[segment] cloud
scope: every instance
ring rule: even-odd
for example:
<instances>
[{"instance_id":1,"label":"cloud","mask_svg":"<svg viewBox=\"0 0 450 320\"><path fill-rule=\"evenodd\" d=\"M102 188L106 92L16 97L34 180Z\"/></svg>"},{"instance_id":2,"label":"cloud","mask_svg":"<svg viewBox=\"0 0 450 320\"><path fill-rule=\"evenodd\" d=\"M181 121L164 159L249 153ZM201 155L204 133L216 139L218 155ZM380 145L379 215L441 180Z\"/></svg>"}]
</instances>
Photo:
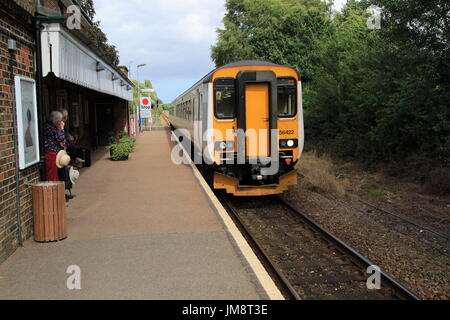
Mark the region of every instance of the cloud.
<instances>
[{"instance_id":1,"label":"cloud","mask_svg":"<svg viewBox=\"0 0 450 320\"><path fill-rule=\"evenodd\" d=\"M131 77L136 78L136 64L147 63L146 67L140 69L140 80L151 79L157 91L165 101L169 102L208 72L214 68L210 55L210 48L216 41L216 29L222 26L222 20L225 13L225 0L95 0L95 7L97 14L96 19L101 21L101 28L107 35L110 43L116 46L119 50L121 63L130 67Z\"/></svg>"}]
</instances>

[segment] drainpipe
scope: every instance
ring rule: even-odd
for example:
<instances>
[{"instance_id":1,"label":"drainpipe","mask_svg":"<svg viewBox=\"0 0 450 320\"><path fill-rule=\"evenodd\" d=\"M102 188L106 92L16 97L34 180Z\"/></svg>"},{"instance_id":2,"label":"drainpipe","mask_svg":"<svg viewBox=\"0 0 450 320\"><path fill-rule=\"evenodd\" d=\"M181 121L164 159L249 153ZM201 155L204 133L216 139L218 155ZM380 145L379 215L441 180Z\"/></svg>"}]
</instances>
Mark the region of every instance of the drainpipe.
<instances>
[{"instance_id":1,"label":"drainpipe","mask_svg":"<svg viewBox=\"0 0 450 320\"><path fill-rule=\"evenodd\" d=\"M13 117L14 142L15 158L15 179L16 201L16 217L18 228L18 236L19 244L22 248L23 245L22 232L21 220L20 201L20 186L19 181L20 177L19 166L19 158L18 135L18 129L17 108L15 90L14 65L14 61L13 57L15 50L8 48L9 52L9 61L10 83L11 93L14 97L12 105Z\"/></svg>"},{"instance_id":2,"label":"drainpipe","mask_svg":"<svg viewBox=\"0 0 450 320\"><path fill-rule=\"evenodd\" d=\"M36 71L36 85L37 105L37 109L39 126L40 148L40 177L41 181L46 181L45 153L44 142L44 132L45 120L42 96L42 84L43 80L42 73L42 55L41 38L41 34L42 26L39 20L36 19L36 26L35 30L36 42L36 57L35 61Z\"/></svg>"},{"instance_id":3,"label":"drainpipe","mask_svg":"<svg viewBox=\"0 0 450 320\"><path fill-rule=\"evenodd\" d=\"M45 120L42 95L43 86L42 85L43 81L42 70L42 63L43 59L42 54L42 48L41 33L43 29L42 21L47 23L56 22L60 23L65 22L67 18L63 16L43 16L38 14L38 7L39 3L37 3L36 6L35 30L36 46L36 85L37 107L39 127L40 145L40 177L41 181L45 181L47 177L46 176L44 136ZM52 59L52 47L50 44L50 72L53 72L52 67L53 64Z\"/></svg>"}]
</instances>

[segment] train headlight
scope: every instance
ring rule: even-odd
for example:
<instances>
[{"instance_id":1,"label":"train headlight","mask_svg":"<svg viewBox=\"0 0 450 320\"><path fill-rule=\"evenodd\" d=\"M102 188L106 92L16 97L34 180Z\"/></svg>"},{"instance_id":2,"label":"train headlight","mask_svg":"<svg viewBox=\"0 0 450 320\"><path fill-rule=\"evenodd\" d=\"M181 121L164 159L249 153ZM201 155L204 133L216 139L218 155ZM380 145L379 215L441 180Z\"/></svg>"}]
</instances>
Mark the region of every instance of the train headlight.
<instances>
[{"instance_id":1,"label":"train headlight","mask_svg":"<svg viewBox=\"0 0 450 320\"><path fill-rule=\"evenodd\" d=\"M281 139L279 145L281 149L292 148L297 148L298 146L298 140L296 139Z\"/></svg>"},{"instance_id":2,"label":"train headlight","mask_svg":"<svg viewBox=\"0 0 450 320\"><path fill-rule=\"evenodd\" d=\"M220 142L219 147L220 150L226 150L227 146L226 142Z\"/></svg>"}]
</instances>

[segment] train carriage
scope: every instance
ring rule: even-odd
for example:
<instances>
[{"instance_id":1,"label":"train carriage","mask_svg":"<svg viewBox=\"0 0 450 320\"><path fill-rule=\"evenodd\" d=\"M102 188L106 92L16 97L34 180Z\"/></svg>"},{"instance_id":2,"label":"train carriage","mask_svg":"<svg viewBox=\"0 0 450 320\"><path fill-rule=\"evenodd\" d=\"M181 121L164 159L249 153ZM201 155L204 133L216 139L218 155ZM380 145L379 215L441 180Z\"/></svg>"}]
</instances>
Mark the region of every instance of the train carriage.
<instances>
[{"instance_id":1,"label":"train carriage","mask_svg":"<svg viewBox=\"0 0 450 320\"><path fill-rule=\"evenodd\" d=\"M212 187L216 189L223 189L236 196L257 196L279 194L287 190L289 186L297 183L297 175L295 166L301 155L304 143L302 92L301 80L296 71L290 68L263 61L239 61L218 68L207 75L174 101L168 115L168 120L174 129L183 129L188 132L193 147L195 159L199 159Z\"/></svg>"}]
</instances>

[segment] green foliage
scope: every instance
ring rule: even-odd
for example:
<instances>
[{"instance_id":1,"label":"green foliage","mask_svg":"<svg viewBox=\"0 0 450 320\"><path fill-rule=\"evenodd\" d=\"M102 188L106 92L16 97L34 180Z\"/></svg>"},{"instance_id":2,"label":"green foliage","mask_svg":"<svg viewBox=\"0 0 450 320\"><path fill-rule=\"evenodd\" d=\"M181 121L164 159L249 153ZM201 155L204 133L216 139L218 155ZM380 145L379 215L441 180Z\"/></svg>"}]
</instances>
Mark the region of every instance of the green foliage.
<instances>
[{"instance_id":1,"label":"green foliage","mask_svg":"<svg viewBox=\"0 0 450 320\"><path fill-rule=\"evenodd\" d=\"M91 20L92 22L96 13L94 7L93 0L80 0L78 1L79 3L81 8L87 15Z\"/></svg>"},{"instance_id":2,"label":"green foliage","mask_svg":"<svg viewBox=\"0 0 450 320\"><path fill-rule=\"evenodd\" d=\"M130 149L130 152L133 152L135 147L135 139L131 137L127 136L120 138L119 143L122 144L128 145Z\"/></svg>"},{"instance_id":3,"label":"green foliage","mask_svg":"<svg viewBox=\"0 0 450 320\"><path fill-rule=\"evenodd\" d=\"M132 149L129 144L125 143L116 143L109 146L111 158L114 161L124 160L128 158L129 153L131 153Z\"/></svg>"},{"instance_id":4,"label":"green foliage","mask_svg":"<svg viewBox=\"0 0 450 320\"><path fill-rule=\"evenodd\" d=\"M307 132L318 146L344 156L356 158L368 164L383 162L400 162L412 155L418 154L437 160L446 165L450 165L450 132L449 83L448 79L449 61L448 52L441 40L429 35L421 35L425 30L420 28L415 32L408 25L415 24L422 25L423 16L429 17L432 13L418 10L407 10L411 3L395 1L368 1L364 3L350 1L344 12L335 19L336 31L334 36L321 43L313 80L305 97ZM365 10L369 4L383 5L382 30L370 30L366 28L367 14ZM432 1L437 9L444 1ZM426 8L433 11L433 5ZM404 13L410 12L411 17Z\"/></svg>"},{"instance_id":5,"label":"green foliage","mask_svg":"<svg viewBox=\"0 0 450 320\"><path fill-rule=\"evenodd\" d=\"M116 46L109 44L106 34L101 30L100 25L100 21L94 22L95 12L94 4L93 0L79 0L79 4L82 10L88 17L93 25L84 26L84 31L92 42L94 48L98 49L100 53L105 60L112 65L117 66L119 65L119 54Z\"/></svg>"},{"instance_id":6,"label":"green foliage","mask_svg":"<svg viewBox=\"0 0 450 320\"><path fill-rule=\"evenodd\" d=\"M111 138L111 144L107 147L110 151L111 159L115 161L127 159L129 154L134 151L135 145L135 139L129 136L127 132L122 132L118 134L118 138Z\"/></svg>"},{"instance_id":7,"label":"green foliage","mask_svg":"<svg viewBox=\"0 0 450 320\"><path fill-rule=\"evenodd\" d=\"M318 0L299 1L295 0L227 0L226 5L228 12L224 19L225 29L218 29L218 43L212 47L212 58L218 66L226 64L234 61L251 59L264 60L292 67L302 72L304 79L309 77L315 52L315 47L319 39L330 33L331 23L329 16L329 5L322 1Z\"/></svg>"},{"instance_id":8,"label":"green foliage","mask_svg":"<svg viewBox=\"0 0 450 320\"><path fill-rule=\"evenodd\" d=\"M357 159L371 166L381 163L402 163L414 155L430 159L445 166L450 166L450 86L449 82L450 60L449 18L450 2L443 0L411 0L407 1L389 0L349 0L341 13L330 14L330 8L323 1L275 0L227 0L226 5L227 13L224 19L224 29L218 29L218 42L212 49L212 57L217 65L243 59L259 59L293 67L300 73L304 81L304 109L307 147ZM381 30L370 30L367 26L369 14L366 10L372 4L382 8Z\"/></svg>"},{"instance_id":9,"label":"green foliage","mask_svg":"<svg viewBox=\"0 0 450 320\"><path fill-rule=\"evenodd\" d=\"M366 187L366 191L369 196L373 198L379 198L383 196L384 195L384 191L375 186L371 186L373 185Z\"/></svg>"},{"instance_id":10,"label":"green foliage","mask_svg":"<svg viewBox=\"0 0 450 320\"><path fill-rule=\"evenodd\" d=\"M87 28L87 31L92 42L93 42L93 46L97 48L101 53L103 58L109 63L114 66L118 66L120 61L119 58L119 54L116 46L108 44L108 39L105 33L101 30L99 20L91 26Z\"/></svg>"},{"instance_id":11,"label":"green foliage","mask_svg":"<svg viewBox=\"0 0 450 320\"><path fill-rule=\"evenodd\" d=\"M133 91L133 95L134 99L132 109L132 113L136 113L137 109L137 107L139 104L139 97L138 86L140 90L150 89L154 89L151 81L150 80L146 80L142 83L140 83L136 80L132 80L132 81L134 85ZM156 91L152 91L154 92L149 92L141 93L141 98L146 97L151 98L153 104L158 102L161 103L163 102L159 99Z\"/></svg>"}]
</instances>

